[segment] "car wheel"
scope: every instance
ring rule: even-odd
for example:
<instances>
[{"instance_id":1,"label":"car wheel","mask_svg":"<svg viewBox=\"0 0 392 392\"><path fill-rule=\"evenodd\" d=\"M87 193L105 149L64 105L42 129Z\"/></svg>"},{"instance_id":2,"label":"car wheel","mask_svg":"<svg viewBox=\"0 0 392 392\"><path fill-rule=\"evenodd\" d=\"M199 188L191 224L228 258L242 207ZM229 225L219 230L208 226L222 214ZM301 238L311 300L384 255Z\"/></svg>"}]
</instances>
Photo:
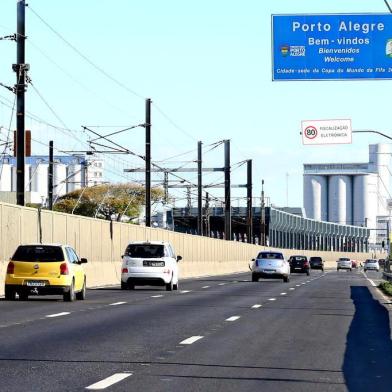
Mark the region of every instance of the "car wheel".
<instances>
[{"instance_id":1,"label":"car wheel","mask_svg":"<svg viewBox=\"0 0 392 392\"><path fill-rule=\"evenodd\" d=\"M68 291L63 293L63 300L66 302L73 302L75 299L74 282L73 280L71 284L69 287Z\"/></svg>"},{"instance_id":2,"label":"car wheel","mask_svg":"<svg viewBox=\"0 0 392 392\"><path fill-rule=\"evenodd\" d=\"M288 283L290 281L290 277L288 276L284 276L283 278L283 282L286 283Z\"/></svg>"},{"instance_id":3,"label":"car wheel","mask_svg":"<svg viewBox=\"0 0 392 392\"><path fill-rule=\"evenodd\" d=\"M258 276L256 274L252 274L252 282L258 282Z\"/></svg>"},{"instance_id":4,"label":"car wheel","mask_svg":"<svg viewBox=\"0 0 392 392\"><path fill-rule=\"evenodd\" d=\"M84 283L81 291L77 293L76 294L76 298L79 300L85 300L86 296L86 280L84 280Z\"/></svg>"},{"instance_id":5,"label":"car wheel","mask_svg":"<svg viewBox=\"0 0 392 392\"><path fill-rule=\"evenodd\" d=\"M178 284L173 284L173 288L174 290L178 290L179 284L177 283Z\"/></svg>"},{"instance_id":6,"label":"car wheel","mask_svg":"<svg viewBox=\"0 0 392 392\"><path fill-rule=\"evenodd\" d=\"M350 273L352 270L352 268L350 268Z\"/></svg>"},{"instance_id":7,"label":"car wheel","mask_svg":"<svg viewBox=\"0 0 392 392\"><path fill-rule=\"evenodd\" d=\"M126 290L128 289L128 285L127 282L125 282L121 281L121 290Z\"/></svg>"},{"instance_id":8,"label":"car wheel","mask_svg":"<svg viewBox=\"0 0 392 392\"><path fill-rule=\"evenodd\" d=\"M127 284L128 290L134 290L135 288L135 284L133 283L128 282Z\"/></svg>"},{"instance_id":9,"label":"car wheel","mask_svg":"<svg viewBox=\"0 0 392 392\"><path fill-rule=\"evenodd\" d=\"M310 271L308 269L306 272L307 276L311 275L310 274Z\"/></svg>"},{"instance_id":10,"label":"car wheel","mask_svg":"<svg viewBox=\"0 0 392 392\"><path fill-rule=\"evenodd\" d=\"M173 281L172 278L170 282L166 284L166 291L172 291L173 289Z\"/></svg>"},{"instance_id":11,"label":"car wheel","mask_svg":"<svg viewBox=\"0 0 392 392\"><path fill-rule=\"evenodd\" d=\"M5 286L5 300L12 301L16 299L16 294L15 290L11 287L7 286Z\"/></svg>"},{"instance_id":12,"label":"car wheel","mask_svg":"<svg viewBox=\"0 0 392 392\"><path fill-rule=\"evenodd\" d=\"M337 271L339 271L339 268L337 268Z\"/></svg>"}]
</instances>

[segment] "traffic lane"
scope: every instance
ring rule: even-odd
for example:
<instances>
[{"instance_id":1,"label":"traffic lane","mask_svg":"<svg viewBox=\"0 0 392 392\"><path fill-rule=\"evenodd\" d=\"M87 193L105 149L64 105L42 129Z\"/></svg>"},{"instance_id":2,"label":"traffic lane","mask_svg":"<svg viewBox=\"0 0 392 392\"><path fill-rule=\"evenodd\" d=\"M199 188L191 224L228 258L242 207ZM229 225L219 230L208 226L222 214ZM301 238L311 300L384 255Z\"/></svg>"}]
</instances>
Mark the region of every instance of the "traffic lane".
<instances>
[{"instance_id":1,"label":"traffic lane","mask_svg":"<svg viewBox=\"0 0 392 392\"><path fill-rule=\"evenodd\" d=\"M161 298L183 293L199 291L208 292L215 290L219 292L228 284L237 284L242 282L246 283L250 282L250 273L243 274L237 274L186 280L181 282L181 290L174 292L167 292L163 289L159 287L139 286L134 290L121 290L119 286L115 287L105 287L98 289L87 290L87 299L83 301L76 301L72 303L64 302L60 296L44 296L32 297L27 301L10 301L0 300L0 327L4 327L16 325L20 323L29 323L35 320L43 319L49 315L67 312L74 312L87 310L92 311L103 309L109 305L123 302L132 303L141 303L153 297ZM275 285L281 281L278 280L265 280L265 283ZM299 274L294 274L292 279L298 279Z\"/></svg>"},{"instance_id":2,"label":"traffic lane","mask_svg":"<svg viewBox=\"0 0 392 392\"><path fill-rule=\"evenodd\" d=\"M227 326L226 319L233 315L233 299L237 296L240 301L248 301L248 307L256 300L260 301L260 295L272 290L275 296L279 294L284 283L271 281L267 284L251 282L222 286L206 295L205 291L188 295L173 295L165 298L166 302L161 302L157 299L151 299L150 304L132 305L126 304L115 307L107 308L105 312L90 312L75 314L22 326L23 336L16 327L9 332L0 329L1 355L1 373L19 375L34 367L36 375L40 374L38 385L36 376L29 380L29 384L45 390L41 381L45 380L49 389L56 369L66 363L65 369L72 369L69 374L64 370L57 378L61 381L59 390L66 385L68 389L83 384L82 380L94 381L101 373L109 374L117 369L126 370L135 363L165 360L183 348L179 343L188 337L196 335L201 331L213 333ZM19 386L14 380L7 386L8 390L18 390ZM253 290L253 296L243 294ZM75 375L78 381L75 385ZM83 369L79 366L83 362Z\"/></svg>"},{"instance_id":3,"label":"traffic lane","mask_svg":"<svg viewBox=\"0 0 392 392\"><path fill-rule=\"evenodd\" d=\"M346 351L352 347L363 345L359 331L354 327L358 307L362 307L361 301L352 300L352 290L369 290L370 286L362 274L344 274L330 273L318 281L318 285L310 284L302 285L288 295L267 304L227 327L198 341L178 353L170 362L133 367L133 376L112 388L113 391L135 391L141 388L150 391L213 391L248 391L252 390L305 392L310 391L347 391L351 392L369 391L371 383L377 386L377 391L390 391L389 372L385 368L376 383L373 377L368 380L369 371L351 373L345 367L349 358L354 365L359 360L370 365L371 358L364 355L360 358L348 357ZM384 332L378 342L381 347L390 347L390 338L387 334L390 321L384 317L382 321ZM367 300L371 313L378 307L378 303ZM361 388L361 382L367 381L367 389ZM383 349L382 354L390 355L389 349ZM360 326L362 333L366 331L368 326ZM355 343L351 334L360 340ZM374 357L381 353L376 350ZM355 385L351 383L355 376Z\"/></svg>"},{"instance_id":4,"label":"traffic lane","mask_svg":"<svg viewBox=\"0 0 392 392\"><path fill-rule=\"evenodd\" d=\"M87 308L92 309L97 309L108 304L125 301L130 301L135 302L147 299L154 295L168 295L164 287L142 286L137 286L135 290L130 291L126 290L121 290L119 285L90 289L87 290L86 300L82 301L76 301L72 303L64 302L61 296L30 296L27 301L7 301L3 298L0 298L0 326L23 322L29 322L44 317L49 314L82 310ZM180 290L192 290L200 287L200 282L205 283L202 287L208 283L209 287L235 282L239 279L244 279L249 278L249 274L234 274L229 276L225 275L224 276L210 277L198 279L189 279L180 281Z\"/></svg>"}]
</instances>

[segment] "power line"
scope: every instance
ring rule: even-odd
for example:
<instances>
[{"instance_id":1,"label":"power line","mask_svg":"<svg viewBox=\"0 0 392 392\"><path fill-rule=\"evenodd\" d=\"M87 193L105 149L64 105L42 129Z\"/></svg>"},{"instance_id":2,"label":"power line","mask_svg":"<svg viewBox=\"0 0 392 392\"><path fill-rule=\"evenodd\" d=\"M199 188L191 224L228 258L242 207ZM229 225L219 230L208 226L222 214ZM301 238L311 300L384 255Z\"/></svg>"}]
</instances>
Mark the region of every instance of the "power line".
<instances>
[{"instance_id":1,"label":"power line","mask_svg":"<svg viewBox=\"0 0 392 392\"><path fill-rule=\"evenodd\" d=\"M133 90L128 87L122 83L112 76L102 68L96 64L85 55L72 44L67 40L58 32L47 22L28 4L27 9L30 9L33 14L44 24L59 38L68 46L82 58L99 72L120 87L137 97L141 99L145 100L145 97Z\"/></svg>"}]
</instances>

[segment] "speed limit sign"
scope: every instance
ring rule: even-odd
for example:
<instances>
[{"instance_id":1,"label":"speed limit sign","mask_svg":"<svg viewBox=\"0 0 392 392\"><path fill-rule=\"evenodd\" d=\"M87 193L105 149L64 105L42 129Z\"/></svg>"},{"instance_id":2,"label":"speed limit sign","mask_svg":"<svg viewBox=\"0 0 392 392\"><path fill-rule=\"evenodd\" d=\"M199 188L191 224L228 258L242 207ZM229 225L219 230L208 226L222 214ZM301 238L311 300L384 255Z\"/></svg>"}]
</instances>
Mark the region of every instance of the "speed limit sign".
<instances>
[{"instance_id":1,"label":"speed limit sign","mask_svg":"<svg viewBox=\"0 0 392 392\"><path fill-rule=\"evenodd\" d=\"M313 139L316 138L317 134L318 134L317 129L313 126L308 126L307 128L306 126L304 133L305 133L305 137L309 139Z\"/></svg>"},{"instance_id":2,"label":"speed limit sign","mask_svg":"<svg viewBox=\"0 0 392 392\"><path fill-rule=\"evenodd\" d=\"M350 144L352 141L352 131L351 120L347 119L336 119L332 120L310 120L302 121L301 126L302 141L304 145L336 144Z\"/></svg>"}]
</instances>

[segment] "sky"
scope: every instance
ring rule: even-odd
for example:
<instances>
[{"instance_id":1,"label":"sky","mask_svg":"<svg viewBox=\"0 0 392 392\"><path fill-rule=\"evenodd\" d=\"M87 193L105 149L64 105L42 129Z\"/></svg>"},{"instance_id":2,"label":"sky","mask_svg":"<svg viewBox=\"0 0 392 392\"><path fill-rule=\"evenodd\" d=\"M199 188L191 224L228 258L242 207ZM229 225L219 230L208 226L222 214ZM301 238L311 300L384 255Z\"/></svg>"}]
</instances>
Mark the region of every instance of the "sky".
<instances>
[{"instance_id":1,"label":"sky","mask_svg":"<svg viewBox=\"0 0 392 392\"><path fill-rule=\"evenodd\" d=\"M247 159L253 159L253 193L255 206L260 204L261 180L265 181L265 192L274 206L303 206L303 163L368 162L368 144L388 141L374 134L354 134L352 145L303 146L300 133L301 120L340 118L352 119L353 129L374 129L390 135L390 81L301 81L273 82L271 72L271 14L388 12L384 0L244 0L240 2L232 0L151 0L147 2L132 0L70 0L63 2L48 0L29 0L26 12L26 62L30 64L29 76L32 81L26 95L26 128L32 130L33 154L47 154L49 140L54 140L56 151L86 151L89 134L81 129L83 125L103 134L144 123L145 98L152 98L152 160L166 167L195 167L198 140L203 142L203 167L223 167L223 149L221 145L213 149L215 141L231 139L232 184L246 183L246 166L236 164ZM124 168L143 167L143 161L130 155L105 155L105 180L114 182L143 181L143 174L124 174ZM16 61L16 43L8 40L0 40L0 82L11 87L16 81L10 65ZM7 139L8 129L14 129L13 94L4 88L0 88L0 112L1 140ZM0 36L14 34L16 27L16 0L0 0ZM140 155L144 155L144 129L136 128L115 136L113 140ZM245 205L246 189L232 189L233 205ZM204 173L204 184L222 183L222 173ZM173 190L177 205L184 204L185 190ZM222 197L223 189L209 189L212 196ZM185 178L196 182L195 175L183 174ZM158 185L162 175L154 175Z\"/></svg>"}]
</instances>

